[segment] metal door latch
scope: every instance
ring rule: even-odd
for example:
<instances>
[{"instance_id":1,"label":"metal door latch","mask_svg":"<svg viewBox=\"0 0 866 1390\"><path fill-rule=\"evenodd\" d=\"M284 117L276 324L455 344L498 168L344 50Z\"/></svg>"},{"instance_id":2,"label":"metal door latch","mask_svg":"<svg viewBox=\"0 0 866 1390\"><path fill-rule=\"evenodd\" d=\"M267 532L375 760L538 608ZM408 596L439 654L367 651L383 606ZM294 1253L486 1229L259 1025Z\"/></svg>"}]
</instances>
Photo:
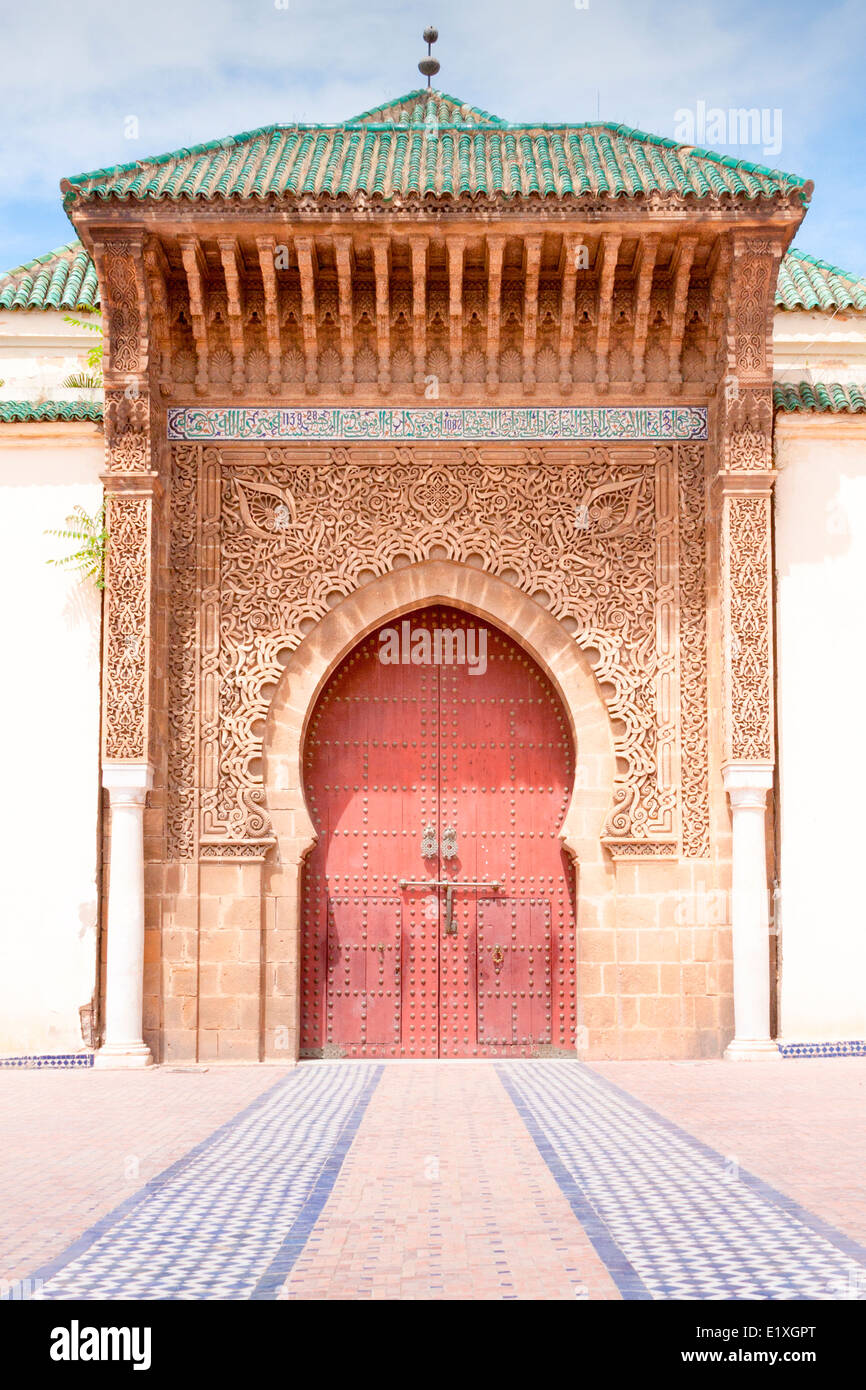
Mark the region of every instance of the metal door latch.
<instances>
[{"instance_id":1,"label":"metal door latch","mask_svg":"<svg viewBox=\"0 0 866 1390\"><path fill-rule=\"evenodd\" d=\"M414 887L437 888L444 887L446 891L445 922L443 929L443 935L457 935L457 928L453 911L453 899L454 889L460 887L480 889L485 888L497 891L502 887L500 881L448 880L410 880L400 879L399 884L400 888Z\"/></svg>"}]
</instances>

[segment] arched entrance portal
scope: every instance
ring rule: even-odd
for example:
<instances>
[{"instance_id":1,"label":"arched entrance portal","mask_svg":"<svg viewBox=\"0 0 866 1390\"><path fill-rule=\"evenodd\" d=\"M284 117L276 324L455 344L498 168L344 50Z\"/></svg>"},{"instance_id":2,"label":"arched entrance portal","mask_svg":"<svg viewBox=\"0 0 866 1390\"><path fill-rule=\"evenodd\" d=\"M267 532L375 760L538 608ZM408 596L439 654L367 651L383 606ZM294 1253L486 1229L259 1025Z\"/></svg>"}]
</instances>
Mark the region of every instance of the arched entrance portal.
<instances>
[{"instance_id":1,"label":"arched entrance portal","mask_svg":"<svg viewBox=\"0 0 866 1390\"><path fill-rule=\"evenodd\" d=\"M551 1048L573 1049L576 1023L573 871L559 835L572 792L574 753L566 712L550 681L524 649L493 624L462 611L436 605L410 612L373 631L341 662L323 689L309 723L303 757L304 788L318 839L305 864L302 895L301 1055L404 1056L530 1055Z\"/></svg>"}]
</instances>

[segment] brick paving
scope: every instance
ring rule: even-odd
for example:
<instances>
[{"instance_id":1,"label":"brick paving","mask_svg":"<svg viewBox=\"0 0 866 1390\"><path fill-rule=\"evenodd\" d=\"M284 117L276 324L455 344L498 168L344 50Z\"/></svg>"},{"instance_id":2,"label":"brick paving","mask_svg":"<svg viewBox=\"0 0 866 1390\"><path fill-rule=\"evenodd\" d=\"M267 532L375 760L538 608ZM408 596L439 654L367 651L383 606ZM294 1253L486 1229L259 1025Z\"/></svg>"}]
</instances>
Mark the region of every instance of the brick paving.
<instances>
[{"instance_id":1,"label":"brick paving","mask_svg":"<svg viewBox=\"0 0 866 1390\"><path fill-rule=\"evenodd\" d=\"M281 1296L286 1298L465 1299L616 1299L620 1295L507 1097L494 1068L483 1064L406 1062L387 1067L329 1201Z\"/></svg>"},{"instance_id":2,"label":"brick paving","mask_svg":"<svg viewBox=\"0 0 866 1390\"><path fill-rule=\"evenodd\" d=\"M0 1280L12 1282L54 1261L70 1296L98 1296L74 1281L90 1259L90 1281L112 1270L111 1296L183 1296L306 1299L607 1299L681 1295L678 1250L645 1243L645 1191L650 1192L665 1226L666 1166L652 1168L668 1142L663 1123L677 1124L686 1136L669 1131L687 1185L700 1165L710 1163L701 1193L724 1240L732 1202L726 1176L737 1164L836 1229L839 1239L797 1226L793 1237L813 1262L819 1297L864 1296L866 1261L844 1238L866 1243L866 1195L861 1184L866 1145L866 1059L799 1061L736 1066L719 1062L559 1063L396 1063L377 1068L343 1140L306 1120L335 1102L336 1077L353 1063L312 1063L293 1069L231 1066L125 1074L93 1072L0 1072ZM166 1242L154 1265L154 1240L138 1259L132 1218L104 1218L123 1202L138 1201L135 1218L147 1230L149 1202L162 1201L166 1230L172 1230L170 1183L148 1195L145 1184L204 1144L203 1172L232 1152L240 1177L227 1173L223 1201L251 1202L245 1154L256 1155L257 1181L275 1191L286 1234L277 1232L260 1261L247 1250L248 1275L238 1283L233 1246L206 1182L189 1163L176 1181L180 1214L192 1204L204 1248L220 1267L211 1276L186 1249L190 1293L164 1292L177 1284L145 1272L172 1264ZM297 1217L279 1206L277 1165L297 1136L298 1155ZM628 1271L607 1237L599 1240L598 1212L604 1212L608 1236L620 1217L631 1224L616 1240L634 1242ZM83 1264L70 1263L68 1246L101 1219L104 1232ZM759 1185L736 1199L786 1226L792 1212L767 1210ZM857 1276L840 1295L839 1259L855 1261ZM252 1197L259 1226L271 1230L271 1212ZM689 1159L689 1135L716 1153ZM259 1096L266 1102L253 1121L238 1118ZM691 1279L704 1256L693 1244L687 1252ZM221 1150L210 1137L228 1124ZM622 1183L638 1184L629 1200Z\"/></svg>"}]
</instances>

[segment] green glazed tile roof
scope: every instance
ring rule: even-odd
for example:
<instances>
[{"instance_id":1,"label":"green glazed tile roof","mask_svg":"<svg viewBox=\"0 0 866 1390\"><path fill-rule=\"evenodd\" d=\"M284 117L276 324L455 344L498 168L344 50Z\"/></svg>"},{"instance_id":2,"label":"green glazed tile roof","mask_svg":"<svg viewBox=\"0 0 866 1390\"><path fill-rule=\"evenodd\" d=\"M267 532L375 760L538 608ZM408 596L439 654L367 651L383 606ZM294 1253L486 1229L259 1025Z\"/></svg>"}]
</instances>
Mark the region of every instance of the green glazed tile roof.
<instances>
[{"instance_id":1,"label":"green glazed tile roof","mask_svg":"<svg viewBox=\"0 0 866 1390\"><path fill-rule=\"evenodd\" d=\"M100 302L98 282L94 265L80 241L76 240L0 275L0 309L62 309L78 311L97 309Z\"/></svg>"},{"instance_id":2,"label":"green glazed tile roof","mask_svg":"<svg viewBox=\"0 0 866 1390\"><path fill-rule=\"evenodd\" d=\"M500 118L435 89L417 89L396 100L384 103L351 119L347 124L378 124L417 125L435 122L451 125L492 126L504 129L508 123Z\"/></svg>"},{"instance_id":3,"label":"green glazed tile roof","mask_svg":"<svg viewBox=\"0 0 866 1390\"><path fill-rule=\"evenodd\" d=\"M720 196L751 199L764 195L796 193L807 204L813 184L798 177L616 124L511 124L435 90L422 89L335 126L304 124L274 125L158 156L83 174L61 181L66 208L84 199L211 200L226 198L370 197L386 203L397 197L502 196L506 197L603 195L613 198L655 194L704 198Z\"/></svg>"},{"instance_id":4,"label":"green glazed tile roof","mask_svg":"<svg viewBox=\"0 0 866 1390\"><path fill-rule=\"evenodd\" d=\"M866 411L866 384L814 383L804 381L796 384L776 382L773 389L775 409L787 412L807 412L858 413Z\"/></svg>"},{"instance_id":5,"label":"green glazed tile roof","mask_svg":"<svg viewBox=\"0 0 866 1390\"><path fill-rule=\"evenodd\" d=\"M54 401L50 400L41 402L13 401L0 401L0 423L12 423L42 421L91 421L98 422L103 419L103 401Z\"/></svg>"},{"instance_id":6,"label":"green glazed tile roof","mask_svg":"<svg viewBox=\"0 0 866 1390\"><path fill-rule=\"evenodd\" d=\"M776 306L785 309L825 310L848 309L866 310L866 280L792 247L783 259L777 283Z\"/></svg>"}]
</instances>

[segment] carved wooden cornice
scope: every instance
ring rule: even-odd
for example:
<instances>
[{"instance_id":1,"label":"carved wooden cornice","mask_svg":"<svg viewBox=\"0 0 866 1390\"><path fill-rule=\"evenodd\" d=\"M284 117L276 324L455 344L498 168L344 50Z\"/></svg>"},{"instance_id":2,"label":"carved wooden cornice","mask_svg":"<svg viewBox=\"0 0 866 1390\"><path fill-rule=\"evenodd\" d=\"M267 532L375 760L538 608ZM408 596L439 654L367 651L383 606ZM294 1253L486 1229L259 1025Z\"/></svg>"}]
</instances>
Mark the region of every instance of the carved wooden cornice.
<instances>
[{"instance_id":1,"label":"carved wooden cornice","mask_svg":"<svg viewBox=\"0 0 866 1390\"><path fill-rule=\"evenodd\" d=\"M343 236L334 238L334 248L337 270L341 360L341 390L347 395L353 390L354 352L353 300L352 287L352 243L349 237Z\"/></svg>"},{"instance_id":2,"label":"carved wooden cornice","mask_svg":"<svg viewBox=\"0 0 866 1390\"><path fill-rule=\"evenodd\" d=\"M276 269L276 242L273 236L260 236L256 242L263 285L269 366L268 375L268 390L275 395L279 392L281 380L281 347Z\"/></svg>"},{"instance_id":3,"label":"carved wooden cornice","mask_svg":"<svg viewBox=\"0 0 866 1390\"><path fill-rule=\"evenodd\" d=\"M602 235L598 279L597 332L596 341L596 385L600 391L605 391L609 385L608 358L614 281L620 245L623 237L617 233L609 232Z\"/></svg>"},{"instance_id":4,"label":"carved wooden cornice","mask_svg":"<svg viewBox=\"0 0 866 1390\"><path fill-rule=\"evenodd\" d=\"M244 347L240 279L239 252L237 240L233 237L217 239L225 281L228 306L229 329L233 364L231 384L233 393L240 394L243 390L246 380L245 373Z\"/></svg>"},{"instance_id":5,"label":"carved wooden cornice","mask_svg":"<svg viewBox=\"0 0 866 1390\"><path fill-rule=\"evenodd\" d=\"M168 262L162 245L156 237L148 236L144 248L144 265L150 301L150 310L158 360L157 378L163 396L170 397L173 389L171 366L170 337L170 309L167 283L169 272Z\"/></svg>"},{"instance_id":6,"label":"carved wooden cornice","mask_svg":"<svg viewBox=\"0 0 866 1390\"><path fill-rule=\"evenodd\" d=\"M453 394L458 395L462 392L463 378L462 370L463 354L463 290L465 238L459 236L448 239L447 244L449 289L449 325L450 371L449 384Z\"/></svg>"},{"instance_id":7,"label":"carved wooden cornice","mask_svg":"<svg viewBox=\"0 0 866 1390\"><path fill-rule=\"evenodd\" d=\"M495 235L486 237L486 245L488 266L487 343L487 362L486 381L488 391L492 394L497 388L499 381L499 353L500 343L502 271L505 242L505 237Z\"/></svg>"},{"instance_id":8,"label":"carved wooden cornice","mask_svg":"<svg viewBox=\"0 0 866 1390\"><path fill-rule=\"evenodd\" d=\"M179 244L186 278L189 305L197 362L195 377L195 394L203 395L207 392L209 379L208 366L208 338L203 299L203 278L207 271L199 239L194 236L180 238Z\"/></svg>"},{"instance_id":9,"label":"carved wooden cornice","mask_svg":"<svg viewBox=\"0 0 866 1390\"><path fill-rule=\"evenodd\" d=\"M576 304L575 299L577 275L577 257L579 248L584 244L579 236L573 234L564 237L561 270L561 298L560 321L559 362L559 380L561 391L567 392L572 383L572 360Z\"/></svg>"},{"instance_id":10,"label":"carved wooden cornice","mask_svg":"<svg viewBox=\"0 0 866 1390\"><path fill-rule=\"evenodd\" d=\"M376 306L376 323L378 370L378 383L381 390L386 391L390 384L391 367L390 328L390 300L389 277L390 245L387 237L382 236L374 237L372 244L374 263Z\"/></svg>"},{"instance_id":11,"label":"carved wooden cornice","mask_svg":"<svg viewBox=\"0 0 866 1390\"><path fill-rule=\"evenodd\" d=\"M672 390L678 391L682 383L681 358L690 275L694 257L697 240L695 236L686 235L679 239L672 266L673 291L671 309L671 324L668 357L668 378Z\"/></svg>"},{"instance_id":12,"label":"carved wooden cornice","mask_svg":"<svg viewBox=\"0 0 866 1390\"><path fill-rule=\"evenodd\" d=\"M304 388L310 394L315 394L318 388L318 354L315 294L314 244L310 236L295 237L295 249L297 257L301 289L303 345L305 361L305 373Z\"/></svg>"},{"instance_id":13,"label":"carved wooden cornice","mask_svg":"<svg viewBox=\"0 0 866 1390\"><path fill-rule=\"evenodd\" d=\"M115 246L125 245L130 272L125 304L106 291L108 329L130 352L128 322L134 309L139 375L154 361L153 387L167 401L282 398L296 404L328 387L369 404L396 398L400 404L435 388L436 399L513 400L530 394L550 403L564 395L582 403L591 393L626 397L707 399L727 373L744 375L732 344L732 304L740 302L745 249L762 242L783 251L788 231L645 223L631 234L627 220L563 231L520 224L496 229L446 227L433 237L420 229L335 227L324 237L312 225L246 234L239 223L212 236L206 223L171 238L149 233L98 242L102 276ZM764 362L772 307L768 279L759 296Z\"/></svg>"},{"instance_id":14,"label":"carved wooden cornice","mask_svg":"<svg viewBox=\"0 0 866 1390\"><path fill-rule=\"evenodd\" d=\"M721 215L729 223L753 226L757 220L799 223L805 212L801 189L737 198L728 193L708 193L699 200L672 190L624 198L590 192L579 195L494 196L477 193L440 198L429 194L397 194L388 200L363 194L336 196L282 193L278 197L217 199L184 204L172 201L143 203L132 197L116 204L97 199L77 203L73 217L76 227L86 232L87 225L127 224L133 218L177 226L184 218L199 223L262 222L272 218L327 224L336 222L392 224L415 221L439 224L457 220L510 222L516 218L554 223L586 219L639 223L651 218L699 223L716 223Z\"/></svg>"},{"instance_id":15,"label":"carved wooden cornice","mask_svg":"<svg viewBox=\"0 0 866 1390\"><path fill-rule=\"evenodd\" d=\"M634 301L634 329L632 345L632 381L636 392L642 392L646 384L645 369L645 358L654 268L660 240L659 235L651 235L644 238L639 245L636 266Z\"/></svg>"},{"instance_id":16,"label":"carved wooden cornice","mask_svg":"<svg viewBox=\"0 0 866 1390\"><path fill-rule=\"evenodd\" d=\"M417 393L423 392L426 369L427 282L427 269L428 237L416 235L410 238L412 286L414 386Z\"/></svg>"},{"instance_id":17,"label":"carved wooden cornice","mask_svg":"<svg viewBox=\"0 0 866 1390\"><path fill-rule=\"evenodd\" d=\"M524 242L524 328L523 351L523 379L525 391L529 394L534 392L536 381L535 369L539 276L542 248L542 236L528 236Z\"/></svg>"}]
</instances>

